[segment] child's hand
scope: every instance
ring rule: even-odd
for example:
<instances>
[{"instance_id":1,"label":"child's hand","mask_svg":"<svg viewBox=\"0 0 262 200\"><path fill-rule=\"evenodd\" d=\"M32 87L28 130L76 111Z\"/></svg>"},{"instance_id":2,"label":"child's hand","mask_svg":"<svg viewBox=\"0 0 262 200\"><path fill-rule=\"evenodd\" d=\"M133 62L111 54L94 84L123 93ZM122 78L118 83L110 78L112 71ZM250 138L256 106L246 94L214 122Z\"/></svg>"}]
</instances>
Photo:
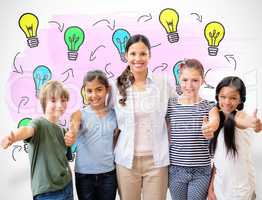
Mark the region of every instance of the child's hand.
<instances>
[{"instance_id":1,"label":"child's hand","mask_svg":"<svg viewBox=\"0 0 262 200\"><path fill-rule=\"evenodd\" d=\"M209 123L207 116L204 116L202 126L202 131L203 135L206 139L210 139L213 138L215 130Z\"/></svg>"},{"instance_id":2,"label":"child's hand","mask_svg":"<svg viewBox=\"0 0 262 200\"><path fill-rule=\"evenodd\" d=\"M1 142L1 145L3 149L5 149L12 145L15 141L15 136L12 130L11 133L7 136L4 138L3 139Z\"/></svg>"},{"instance_id":3,"label":"child's hand","mask_svg":"<svg viewBox=\"0 0 262 200\"><path fill-rule=\"evenodd\" d=\"M80 111L79 110L75 112L71 115L70 124L70 130L74 131L76 134L79 130L79 129L81 121L81 117L82 115Z\"/></svg>"},{"instance_id":4,"label":"child's hand","mask_svg":"<svg viewBox=\"0 0 262 200\"><path fill-rule=\"evenodd\" d=\"M66 132L64 138L64 139L66 146L70 146L74 144L76 139L76 135L73 133L74 132L70 130Z\"/></svg>"},{"instance_id":5,"label":"child's hand","mask_svg":"<svg viewBox=\"0 0 262 200\"><path fill-rule=\"evenodd\" d=\"M262 129L262 125L261 121L257 116L257 109L255 109L255 110L252 117L254 118L251 120L251 129L252 127L255 131L256 132L260 132Z\"/></svg>"}]
</instances>

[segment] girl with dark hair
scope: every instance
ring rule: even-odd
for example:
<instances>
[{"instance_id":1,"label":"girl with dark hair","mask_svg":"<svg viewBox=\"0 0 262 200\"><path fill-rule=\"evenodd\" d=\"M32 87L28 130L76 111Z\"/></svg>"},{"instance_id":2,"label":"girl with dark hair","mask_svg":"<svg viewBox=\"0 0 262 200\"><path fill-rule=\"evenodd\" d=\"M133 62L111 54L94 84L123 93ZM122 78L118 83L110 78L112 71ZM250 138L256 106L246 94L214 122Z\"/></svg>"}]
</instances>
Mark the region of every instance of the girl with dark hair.
<instances>
[{"instance_id":1,"label":"girl with dark hair","mask_svg":"<svg viewBox=\"0 0 262 200\"><path fill-rule=\"evenodd\" d=\"M211 175L211 157L209 153L209 139L213 137L214 131L218 128L219 120L218 110L215 106L215 104L200 97L199 92L201 86L204 82L204 69L201 63L195 59L186 59L180 66L180 73L179 78L182 94L178 97L170 98L168 105L167 118L170 128L170 141L169 152L170 156L169 177L169 187L171 196L173 200L190 200L194 199L201 200L206 200L208 192L208 188Z\"/></svg>"},{"instance_id":2,"label":"girl with dark hair","mask_svg":"<svg viewBox=\"0 0 262 200\"><path fill-rule=\"evenodd\" d=\"M241 111L244 107L244 103L246 99L246 88L243 82L240 78L234 76L230 76L223 79L216 87L216 93L217 107L219 108L220 120L220 124L218 130L215 132L214 137L211 141L210 146L211 153L214 153L214 163L212 179L209 188L208 200L228 200L226 199L234 200L249 200L254 199L255 183L254 167L251 156L250 135L251 130L247 128L253 128L257 132L261 131L262 127L261 121L257 117L255 112L252 117Z\"/></svg>"},{"instance_id":3,"label":"girl with dark hair","mask_svg":"<svg viewBox=\"0 0 262 200\"><path fill-rule=\"evenodd\" d=\"M166 196L168 180L168 167L169 163L168 144L168 136L165 118L169 96L171 95L171 89L169 85L167 77L160 77L152 74L148 67L149 62L151 55L150 48L150 44L147 38L142 35L134 35L128 41L126 45L126 51L125 56L128 62L128 66L118 78L113 91L113 102L117 118L119 128L121 131L115 149L115 160L117 167L118 188L121 200L141 200L141 194L144 200L165 200Z\"/></svg>"},{"instance_id":4,"label":"girl with dark hair","mask_svg":"<svg viewBox=\"0 0 262 200\"><path fill-rule=\"evenodd\" d=\"M71 123L70 128L77 136L77 146L75 166L75 179L77 195L79 200L115 200L117 184L115 166L114 162L113 143L115 132L117 129L117 123L115 113L113 109L108 107L107 102L107 97L111 89L105 73L99 70L88 71L84 78L83 83L83 88L86 94L88 105L82 109L74 112L71 118Z\"/></svg>"}]
</instances>

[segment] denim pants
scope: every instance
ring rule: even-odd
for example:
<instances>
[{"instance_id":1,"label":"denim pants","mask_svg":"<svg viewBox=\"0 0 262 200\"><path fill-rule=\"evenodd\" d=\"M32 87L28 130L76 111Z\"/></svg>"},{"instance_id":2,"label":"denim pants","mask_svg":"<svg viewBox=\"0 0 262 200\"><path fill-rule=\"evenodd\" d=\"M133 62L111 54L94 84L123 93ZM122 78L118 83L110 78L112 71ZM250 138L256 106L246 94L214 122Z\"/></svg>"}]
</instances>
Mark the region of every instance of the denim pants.
<instances>
[{"instance_id":1,"label":"denim pants","mask_svg":"<svg viewBox=\"0 0 262 200\"><path fill-rule=\"evenodd\" d=\"M70 181L70 183L66 185L63 189L57 191L49 192L41 194L34 196L33 200L73 200L73 188L72 181Z\"/></svg>"},{"instance_id":2,"label":"denim pants","mask_svg":"<svg viewBox=\"0 0 262 200\"><path fill-rule=\"evenodd\" d=\"M76 187L78 198L80 200L115 200L116 195L117 183L116 174L116 170L114 170L106 173L96 174L87 174L75 173Z\"/></svg>"},{"instance_id":3,"label":"denim pants","mask_svg":"<svg viewBox=\"0 0 262 200\"><path fill-rule=\"evenodd\" d=\"M171 196L173 200L206 200L207 198L209 184L211 176L211 166L195 167L189 167L170 165L169 168L169 187Z\"/></svg>"}]
</instances>

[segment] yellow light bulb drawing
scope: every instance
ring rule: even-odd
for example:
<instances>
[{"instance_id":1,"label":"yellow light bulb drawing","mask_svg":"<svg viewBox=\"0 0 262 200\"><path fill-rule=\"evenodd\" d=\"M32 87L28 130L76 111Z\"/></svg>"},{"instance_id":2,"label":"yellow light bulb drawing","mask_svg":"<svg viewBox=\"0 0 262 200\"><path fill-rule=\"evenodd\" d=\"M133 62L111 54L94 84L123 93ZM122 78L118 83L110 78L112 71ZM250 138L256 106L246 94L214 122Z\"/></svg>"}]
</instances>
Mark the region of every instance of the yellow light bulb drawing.
<instances>
[{"instance_id":1,"label":"yellow light bulb drawing","mask_svg":"<svg viewBox=\"0 0 262 200\"><path fill-rule=\"evenodd\" d=\"M204 33L206 39L208 43L208 54L211 56L216 56L218 51L218 47L223 38L224 38L225 32L224 26L221 23L217 22L214 21L209 23L205 26Z\"/></svg>"},{"instance_id":2,"label":"yellow light bulb drawing","mask_svg":"<svg viewBox=\"0 0 262 200\"><path fill-rule=\"evenodd\" d=\"M37 17L34 14L30 13L25 13L20 17L19 21L19 25L22 30L25 34L28 40L27 41L28 45L30 48L37 47L39 43L37 36L37 31L39 22Z\"/></svg>"},{"instance_id":3,"label":"yellow light bulb drawing","mask_svg":"<svg viewBox=\"0 0 262 200\"><path fill-rule=\"evenodd\" d=\"M85 89L84 85L81 89L81 93L82 99L84 106L87 106L89 103L87 95Z\"/></svg>"},{"instance_id":4,"label":"yellow light bulb drawing","mask_svg":"<svg viewBox=\"0 0 262 200\"><path fill-rule=\"evenodd\" d=\"M179 20L179 16L175 9L167 8L165 9L164 9L160 12L159 19L160 22L165 29L168 35L168 40L170 43L174 43L179 41L179 36L177 32L177 27Z\"/></svg>"}]
</instances>

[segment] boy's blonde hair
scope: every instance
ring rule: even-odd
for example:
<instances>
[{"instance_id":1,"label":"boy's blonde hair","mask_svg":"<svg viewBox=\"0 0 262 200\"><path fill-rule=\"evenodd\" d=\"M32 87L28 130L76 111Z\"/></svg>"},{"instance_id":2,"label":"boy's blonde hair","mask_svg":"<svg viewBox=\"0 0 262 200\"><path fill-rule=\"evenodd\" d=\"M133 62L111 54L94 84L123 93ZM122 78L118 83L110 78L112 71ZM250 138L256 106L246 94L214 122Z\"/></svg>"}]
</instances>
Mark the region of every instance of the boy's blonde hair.
<instances>
[{"instance_id":1,"label":"boy's blonde hair","mask_svg":"<svg viewBox=\"0 0 262 200\"><path fill-rule=\"evenodd\" d=\"M64 87L63 83L60 82L55 80L50 80L41 88L39 96L40 103L42 107L44 114L46 110L46 105L47 99L54 98L52 97L59 98L65 98L68 102L69 98L69 94L68 90Z\"/></svg>"}]
</instances>

